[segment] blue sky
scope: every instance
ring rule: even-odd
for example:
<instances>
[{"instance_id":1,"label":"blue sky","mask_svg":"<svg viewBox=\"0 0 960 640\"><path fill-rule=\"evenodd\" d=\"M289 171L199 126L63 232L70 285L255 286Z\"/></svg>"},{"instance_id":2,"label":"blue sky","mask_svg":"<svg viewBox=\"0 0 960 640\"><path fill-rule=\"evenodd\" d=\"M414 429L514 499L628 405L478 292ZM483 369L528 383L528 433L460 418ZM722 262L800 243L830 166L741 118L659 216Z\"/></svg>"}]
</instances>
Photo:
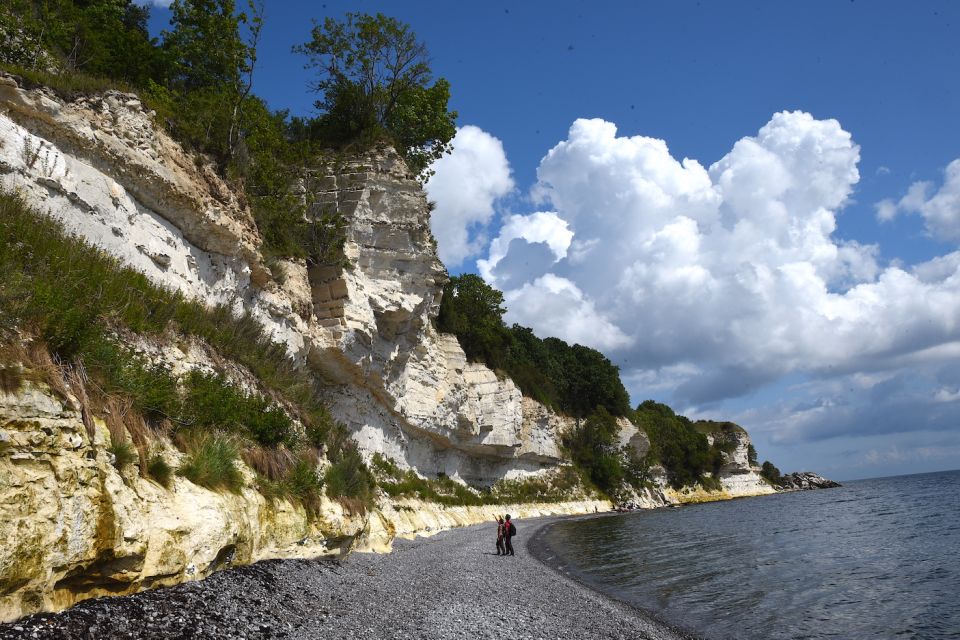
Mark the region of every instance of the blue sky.
<instances>
[{"instance_id":1,"label":"blue sky","mask_svg":"<svg viewBox=\"0 0 960 640\"><path fill-rule=\"evenodd\" d=\"M440 164L428 189L438 204L434 224L450 272L478 271L508 294L509 319L601 349L620 365L634 402L653 396L692 416L735 418L752 433L761 455L786 470L809 468L844 479L960 467L960 253L960 163L953 181L944 172L960 155L960 44L960 4L953 2L730 2L591 3L309 2L269 0L255 88L273 107L311 114L310 72L289 48L308 39L311 18L342 15L348 10L386 13L409 23L431 52L435 75L449 79L461 129L454 157ZM169 13L155 8L151 26L159 32Z\"/></svg>"}]
</instances>

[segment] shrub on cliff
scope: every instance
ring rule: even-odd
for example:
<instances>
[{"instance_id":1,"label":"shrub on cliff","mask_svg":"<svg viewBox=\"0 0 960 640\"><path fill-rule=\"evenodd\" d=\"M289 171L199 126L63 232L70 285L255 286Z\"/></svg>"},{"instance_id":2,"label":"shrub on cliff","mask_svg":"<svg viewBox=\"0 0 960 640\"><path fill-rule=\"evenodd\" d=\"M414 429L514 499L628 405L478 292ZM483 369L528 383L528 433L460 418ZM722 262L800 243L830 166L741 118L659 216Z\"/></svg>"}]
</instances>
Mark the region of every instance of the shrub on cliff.
<instances>
[{"instance_id":1,"label":"shrub on cliff","mask_svg":"<svg viewBox=\"0 0 960 640\"><path fill-rule=\"evenodd\" d=\"M365 464L356 446L349 446L344 450L339 459L328 468L323 479L327 494L331 498L342 500L347 499L347 504L360 508L365 508L372 500L375 482L369 470Z\"/></svg>"},{"instance_id":2,"label":"shrub on cliff","mask_svg":"<svg viewBox=\"0 0 960 640\"><path fill-rule=\"evenodd\" d=\"M619 428L616 419L601 406L596 411L563 438L563 444L575 464L584 470L597 488L611 496L617 493L624 480L624 463L617 446L617 439Z\"/></svg>"},{"instance_id":3,"label":"shrub on cliff","mask_svg":"<svg viewBox=\"0 0 960 640\"><path fill-rule=\"evenodd\" d=\"M234 438L226 434L216 433L196 432L183 438L183 445L187 453L187 457L177 472L198 485L212 489L226 489L237 493L242 485L243 478L235 463L239 460L239 448Z\"/></svg>"},{"instance_id":4,"label":"shrub on cliff","mask_svg":"<svg viewBox=\"0 0 960 640\"><path fill-rule=\"evenodd\" d=\"M328 18L313 27L310 41L294 49L310 58L308 66L318 69L318 78L314 87L321 97L315 104L322 113L318 125L326 141L342 146L356 142L368 142L382 135L392 140L412 171L420 175L431 162L450 150L450 141L455 133L456 112L448 111L449 84L441 78L432 84L426 47L416 37L408 25L379 13L375 16L350 12L341 20Z\"/></svg>"}]
</instances>

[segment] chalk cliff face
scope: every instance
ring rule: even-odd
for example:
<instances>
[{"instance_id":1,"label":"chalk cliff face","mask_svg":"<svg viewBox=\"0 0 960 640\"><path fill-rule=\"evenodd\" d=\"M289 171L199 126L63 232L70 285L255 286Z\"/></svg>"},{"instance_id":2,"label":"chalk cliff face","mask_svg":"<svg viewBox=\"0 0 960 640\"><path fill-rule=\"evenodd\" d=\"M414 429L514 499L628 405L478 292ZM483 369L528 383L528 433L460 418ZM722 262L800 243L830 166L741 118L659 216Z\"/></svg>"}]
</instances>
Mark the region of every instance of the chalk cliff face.
<instances>
[{"instance_id":1,"label":"chalk cliff face","mask_svg":"<svg viewBox=\"0 0 960 640\"><path fill-rule=\"evenodd\" d=\"M516 385L482 365L468 362L455 337L438 333L433 325L446 273L435 252L425 195L393 149L385 148L351 160L321 159L302 183L314 217L335 209L347 222L344 252L350 266L315 266L292 260L267 268L251 213L210 167L198 162L152 123L152 116L134 95L111 92L67 102L42 89L25 90L14 77L0 72L0 188L18 191L35 208L60 221L70 231L147 275L152 281L209 304L223 304L251 315L323 384L332 413L348 427L366 455L380 452L423 475L443 474L480 485L547 472L564 462L559 437L573 422L522 395ZM77 398L29 380L16 390L0 393L0 619L65 607L83 598L194 579L225 565L273 557L313 556L355 546L383 550L393 535L487 519L483 512L417 506L418 514L384 503L371 514L352 513L326 500L316 518L284 500L267 501L256 490L252 471L244 466L245 486L238 494L216 494L177 477L169 489L139 476L136 463L118 471L106 450L110 432L97 417L85 425ZM767 492L746 460L746 441L737 445L721 476L724 497ZM224 365L202 350L138 344L135 350L166 363L177 374ZM663 472L639 499L646 507L698 498L668 490ZM546 507L511 507L516 513L583 512L609 507L606 503L578 502ZM650 446L645 434L622 419L622 443L643 451ZM174 467L183 455L165 439L156 448ZM257 386L239 373L243 387Z\"/></svg>"},{"instance_id":2,"label":"chalk cliff face","mask_svg":"<svg viewBox=\"0 0 960 640\"><path fill-rule=\"evenodd\" d=\"M42 610L59 610L89 597L130 593L154 586L201 578L218 568L270 558L313 556L339 552L341 546L349 547L366 526L366 518L351 514L336 502L324 500L317 518L307 518L303 509L281 500L269 502L253 488L253 473L244 466L245 487L237 494L213 492L175 476L169 489L139 476L137 462L118 470L108 453L109 431L98 418L92 434L85 425L75 399L61 397L45 385L26 381L17 392L0 392L0 621ZM164 439L154 449L174 465L183 455Z\"/></svg>"},{"instance_id":3,"label":"chalk cliff face","mask_svg":"<svg viewBox=\"0 0 960 640\"><path fill-rule=\"evenodd\" d=\"M433 246L426 197L394 150L387 148L355 161L322 163L303 183L316 211L335 208L348 222L345 251L350 267L306 267L303 263L285 262L282 283L271 276L258 250L260 240L250 214L209 167L201 166L152 124L151 115L133 95L116 92L66 102L43 90L23 90L10 75L1 75L0 86L0 186L21 191L29 202L62 222L66 228L148 275L153 281L210 304L228 304L257 318L272 336L329 383L331 407L367 452L380 451L429 475L440 471L478 483L553 467L560 461L555 428L564 424L562 419L543 420L547 409L523 400L517 387L481 365L468 362L454 337L438 334L432 325L446 274Z\"/></svg>"}]
</instances>

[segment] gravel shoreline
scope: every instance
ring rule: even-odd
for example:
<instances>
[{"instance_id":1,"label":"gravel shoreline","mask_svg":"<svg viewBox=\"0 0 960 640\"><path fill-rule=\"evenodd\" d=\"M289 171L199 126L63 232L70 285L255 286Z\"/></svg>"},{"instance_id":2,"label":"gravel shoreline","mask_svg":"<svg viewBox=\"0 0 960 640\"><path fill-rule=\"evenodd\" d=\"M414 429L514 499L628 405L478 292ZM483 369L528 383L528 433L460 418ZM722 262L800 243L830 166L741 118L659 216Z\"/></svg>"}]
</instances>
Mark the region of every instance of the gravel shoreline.
<instances>
[{"instance_id":1,"label":"gravel shoreline","mask_svg":"<svg viewBox=\"0 0 960 640\"><path fill-rule=\"evenodd\" d=\"M203 580L128 596L87 600L60 614L39 614L0 626L0 640L25 638L60 639L223 639L404 638L458 640L462 638L561 639L603 638L608 639L688 640L692 637L580 584L553 568L538 536L556 517L517 521L516 557L498 557L495 553L495 523L445 531L429 538L397 542L391 555L353 554L343 559L266 561L217 573Z\"/></svg>"}]
</instances>

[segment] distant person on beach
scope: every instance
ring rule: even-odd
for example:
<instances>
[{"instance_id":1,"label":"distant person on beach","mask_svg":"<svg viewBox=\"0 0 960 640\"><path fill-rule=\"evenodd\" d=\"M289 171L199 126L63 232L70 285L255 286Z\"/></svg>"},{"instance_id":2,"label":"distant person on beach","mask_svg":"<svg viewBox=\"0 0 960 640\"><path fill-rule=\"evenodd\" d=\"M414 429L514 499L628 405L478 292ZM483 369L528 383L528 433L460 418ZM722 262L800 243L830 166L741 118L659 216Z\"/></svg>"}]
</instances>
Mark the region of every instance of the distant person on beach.
<instances>
[{"instance_id":1,"label":"distant person on beach","mask_svg":"<svg viewBox=\"0 0 960 640\"><path fill-rule=\"evenodd\" d=\"M505 537L505 526L504 519L498 515L495 518L498 523L497 532L497 555L505 555L506 553L505 545L504 541Z\"/></svg>"},{"instance_id":2,"label":"distant person on beach","mask_svg":"<svg viewBox=\"0 0 960 640\"><path fill-rule=\"evenodd\" d=\"M516 527L511 521L511 517L508 513L505 517L504 528L506 550L504 555L515 555L512 543L512 538L516 533Z\"/></svg>"}]
</instances>

